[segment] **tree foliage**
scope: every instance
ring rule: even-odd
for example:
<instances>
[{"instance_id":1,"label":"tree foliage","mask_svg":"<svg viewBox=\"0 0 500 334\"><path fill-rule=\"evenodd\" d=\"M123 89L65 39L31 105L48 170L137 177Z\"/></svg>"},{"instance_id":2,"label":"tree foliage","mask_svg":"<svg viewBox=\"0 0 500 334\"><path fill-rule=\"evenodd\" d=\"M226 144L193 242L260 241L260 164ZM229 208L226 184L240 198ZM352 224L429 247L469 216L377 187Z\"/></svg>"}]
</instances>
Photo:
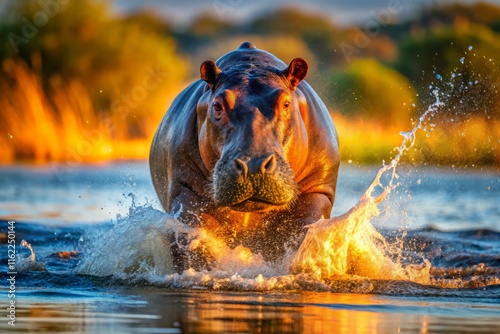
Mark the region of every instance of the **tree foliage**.
<instances>
[{"instance_id":1,"label":"tree foliage","mask_svg":"<svg viewBox=\"0 0 500 334\"><path fill-rule=\"evenodd\" d=\"M333 108L339 112L350 118L364 119L368 122L378 122L384 124L395 124L408 123L412 113L412 105L415 101L415 93L413 87L406 78L396 71L384 66L372 59L361 59L353 62L346 69L333 71L329 79L329 99Z\"/></svg>"},{"instance_id":2,"label":"tree foliage","mask_svg":"<svg viewBox=\"0 0 500 334\"><path fill-rule=\"evenodd\" d=\"M447 28L435 29L420 36L411 36L401 43L396 67L418 87L421 95L425 96L429 94L431 86L440 89L443 100L447 105L447 110L464 115L477 114L498 117L500 108L500 98L498 91L500 80L500 73L497 62L500 51L500 36L486 27L474 25L455 29Z\"/></svg>"},{"instance_id":3,"label":"tree foliage","mask_svg":"<svg viewBox=\"0 0 500 334\"><path fill-rule=\"evenodd\" d=\"M55 82L63 84L78 79L87 89L97 109L109 109L112 103L133 91L137 86L141 86L150 72L155 71L169 74L162 78L159 89L167 90L172 89L186 78L188 63L176 53L176 43L174 39L165 35L163 29L168 30L168 26L153 15L142 13L135 17L116 18L111 14L108 2L95 0L62 2L50 12L42 7L39 2L27 0L10 1L10 6L4 19L3 31L7 37L0 47L0 55L3 59L20 57L37 72L41 72L44 88L49 91ZM141 108L135 108L134 114L146 114L151 112L152 100L161 98L160 94L148 94L147 98L141 101ZM37 30L32 34L26 35L26 19ZM44 12L47 18L46 24L37 25L37 17Z\"/></svg>"},{"instance_id":4,"label":"tree foliage","mask_svg":"<svg viewBox=\"0 0 500 334\"><path fill-rule=\"evenodd\" d=\"M299 57L305 58L309 65L309 70L308 79L315 75L317 63L315 56L308 47L307 44L300 39L291 35L271 35L267 36L251 35L245 35L232 38L227 38L217 42L213 43L206 47L199 50L195 57L195 62L199 64L207 59L211 59L215 60L226 53L238 48L241 43L248 41L254 43L257 48L267 51L271 53L283 61L288 64L292 59ZM198 69L199 65L194 67Z\"/></svg>"},{"instance_id":5,"label":"tree foliage","mask_svg":"<svg viewBox=\"0 0 500 334\"><path fill-rule=\"evenodd\" d=\"M248 28L248 33L266 35L271 34L292 35L298 37L304 41L312 52L316 55L320 68L325 68L343 59L342 53L336 51L338 41L346 39L346 35L344 31L336 26L333 22L326 17L313 13L292 8L284 8L272 13L259 17L250 24Z\"/></svg>"}]
</instances>

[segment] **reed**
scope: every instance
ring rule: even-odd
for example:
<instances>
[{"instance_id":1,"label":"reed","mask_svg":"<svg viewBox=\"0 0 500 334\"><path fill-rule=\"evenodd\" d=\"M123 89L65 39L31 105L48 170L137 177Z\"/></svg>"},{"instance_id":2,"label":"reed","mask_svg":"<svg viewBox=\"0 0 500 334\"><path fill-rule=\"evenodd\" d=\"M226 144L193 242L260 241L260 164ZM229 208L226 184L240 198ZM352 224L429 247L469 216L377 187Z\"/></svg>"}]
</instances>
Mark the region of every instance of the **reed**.
<instances>
[{"instance_id":1,"label":"reed","mask_svg":"<svg viewBox=\"0 0 500 334\"><path fill-rule=\"evenodd\" d=\"M138 118L132 123L121 115L107 110L96 110L88 91L80 81L76 80L66 83L61 82L57 77L53 78L50 89L44 89L40 77L22 61L7 59L2 65L2 69L6 75L0 78L0 126L3 130L0 136L0 163L26 162L39 164L56 161L72 166L79 163L97 162L121 159L145 159L148 155L150 143L166 107L177 92L166 94L163 102L156 108L158 112L148 115L148 119Z\"/></svg>"},{"instance_id":2,"label":"reed","mask_svg":"<svg viewBox=\"0 0 500 334\"><path fill-rule=\"evenodd\" d=\"M61 158L63 149L59 131L61 127L57 123L54 111L50 105L43 91L39 78L21 62L16 62L8 60L3 63L3 70L9 75L11 80L0 80L0 89L3 93L0 97L0 104L2 112L0 116L0 125L3 129L0 144L2 152L0 158L1 162L10 162L16 160L30 160L36 162L42 162ZM72 130L68 128L68 132Z\"/></svg>"}]
</instances>

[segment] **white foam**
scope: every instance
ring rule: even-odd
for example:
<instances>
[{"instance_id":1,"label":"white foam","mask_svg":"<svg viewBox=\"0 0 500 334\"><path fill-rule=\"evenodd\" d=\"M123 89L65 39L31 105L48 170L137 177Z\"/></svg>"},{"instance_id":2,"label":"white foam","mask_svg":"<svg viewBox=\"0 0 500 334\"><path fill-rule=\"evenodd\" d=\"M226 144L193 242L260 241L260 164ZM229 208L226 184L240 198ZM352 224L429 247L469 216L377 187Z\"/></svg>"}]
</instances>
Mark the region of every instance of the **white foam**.
<instances>
[{"instance_id":1,"label":"white foam","mask_svg":"<svg viewBox=\"0 0 500 334\"><path fill-rule=\"evenodd\" d=\"M172 257L167 233L175 228L178 224L174 217L150 207L132 207L128 216L124 218L119 218L111 229L99 232L94 235L87 236L91 241L84 251L85 256L78 268L78 273L100 276L107 276L124 277L132 275L148 274L154 276L169 274L173 272Z\"/></svg>"}]
</instances>

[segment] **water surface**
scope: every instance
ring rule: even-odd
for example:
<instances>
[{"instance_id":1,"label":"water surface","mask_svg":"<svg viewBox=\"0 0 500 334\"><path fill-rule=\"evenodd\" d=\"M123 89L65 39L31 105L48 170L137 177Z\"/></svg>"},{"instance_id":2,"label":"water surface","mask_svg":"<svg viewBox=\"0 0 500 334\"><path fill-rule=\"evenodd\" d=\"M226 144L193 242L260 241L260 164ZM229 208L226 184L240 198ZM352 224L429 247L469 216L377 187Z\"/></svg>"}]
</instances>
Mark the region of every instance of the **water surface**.
<instances>
[{"instance_id":1,"label":"water surface","mask_svg":"<svg viewBox=\"0 0 500 334\"><path fill-rule=\"evenodd\" d=\"M3 331L60 333L67 332L100 333L263 332L338 332L342 333L447 332L500 333L500 183L498 171L492 170L425 167L403 167L398 170L400 184L380 206L381 214L369 220L390 246L389 259L415 271L428 273L430 280L363 277L359 272L341 277L323 280L266 264L250 264L233 259L224 267L208 273L188 272L181 275L164 272L162 244L162 225L170 218L160 211L145 162L93 166L79 166L64 173L50 167L4 166L0 172L0 210L2 238L6 240L7 220L15 220L17 260L16 293L16 327L9 326L5 317L0 326ZM377 168L342 165L333 216L342 215L355 204L374 178ZM99 264L90 267L93 271L83 274L80 266L92 255ZM34 249L36 259L32 262L30 250L19 245L25 239ZM7 263L7 244L2 244L1 263ZM2 284L2 304L7 301L8 288ZM0 278L4 283L9 276L3 271Z\"/></svg>"}]
</instances>

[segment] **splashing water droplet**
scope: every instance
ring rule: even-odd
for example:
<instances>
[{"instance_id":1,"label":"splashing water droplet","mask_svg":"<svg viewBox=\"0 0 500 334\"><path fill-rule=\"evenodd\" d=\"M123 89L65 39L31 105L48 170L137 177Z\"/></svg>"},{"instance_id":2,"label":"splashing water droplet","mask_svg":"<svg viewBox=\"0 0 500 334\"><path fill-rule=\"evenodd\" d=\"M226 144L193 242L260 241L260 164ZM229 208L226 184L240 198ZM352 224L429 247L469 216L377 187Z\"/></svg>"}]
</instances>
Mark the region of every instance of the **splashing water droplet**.
<instances>
[{"instance_id":1,"label":"splashing water droplet","mask_svg":"<svg viewBox=\"0 0 500 334\"><path fill-rule=\"evenodd\" d=\"M17 271L23 272L26 271L44 271L46 270L44 264L41 262L37 262L36 259L36 255L34 250L30 243L29 244L26 240L22 240L20 244L21 247L24 247L29 249L31 253L29 257L24 258L22 257L18 257L16 267Z\"/></svg>"},{"instance_id":2,"label":"splashing water droplet","mask_svg":"<svg viewBox=\"0 0 500 334\"><path fill-rule=\"evenodd\" d=\"M442 80L442 76L440 74L436 74L436 78L441 81Z\"/></svg>"},{"instance_id":3,"label":"splashing water droplet","mask_svg":"<svg viewBox=\"0 0 500 334\"><path fill-rule=\"evenodd\" d=\"M461 59L460 57L460 61L463 65L464 64L465 58L466 57L462 57Z\"/></svg>"},{"instance_id":4,"label":"splashing water droplet","mask_svg":"<svg viewBox=\"0 0 500 334\"><path fill-rule=\"evenodd\" d=\"M24 247L29 249L31 253L30 257L31 261L35 261L36 260L36 256L34 251L31 245L26 240L22 240L20 244L21 247Z\"/></svg>"},{"instance_id":5,"label":"splashing water droplet","mask_svg":"<svg viewBox=\"0 0 500 334\"><path fill-rule=\"evenodd\" d=\"M470 45L468 48L469 51L473 49L472 45L471 47Z\"/></svg>"}]
</instances>

